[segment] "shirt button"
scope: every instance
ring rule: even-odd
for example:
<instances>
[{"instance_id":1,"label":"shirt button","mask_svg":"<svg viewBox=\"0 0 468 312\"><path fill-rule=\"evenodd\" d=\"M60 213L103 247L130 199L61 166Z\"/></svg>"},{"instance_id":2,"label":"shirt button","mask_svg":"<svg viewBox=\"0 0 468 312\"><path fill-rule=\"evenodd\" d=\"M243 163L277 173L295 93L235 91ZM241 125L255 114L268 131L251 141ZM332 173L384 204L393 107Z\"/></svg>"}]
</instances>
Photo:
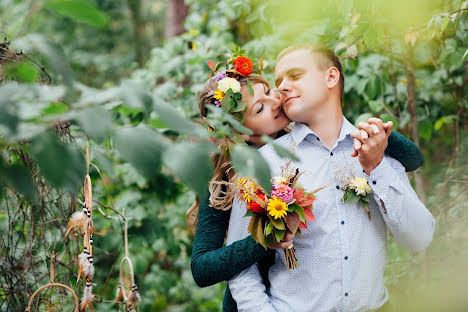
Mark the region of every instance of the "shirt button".
<instances>
[{"instance_id":1,"label":"shirt button","mask_svg":"<svg viewBox=\"0 0 468 312\"><path fill-rule=\"evenodd\" d=\"M345 222L343 221L341 221L342 226Z\"/></svg>"},{"instance_id":2,"label":"shirt button","mask_svg":"<svg viewBox=\"0 0 468 312\"><path fill-rule=\"evenodd\" d=\"M345 296L348 296L348 293L346 291Z\"/></svg>"},{"instance_id":3,"label":"shirt button","mask_svg":"<svg viewBox=\"0 0 468 312\"><path fill-rule=\"evenodd\" d=\"M348 256L345 256L344 259L347 260L348 258Z\"/></svg>"},{"instance_id":4,"label":"shirt button","mask_svg":"<svg viewBox=\"0 0 468 312\"><path fill-rule=\"evenodd\" d=\"M336 189L340 189L339 185L336 185Z\"/></svg>"},{"instance_id":5,"label":"shirt button","mask_svg":"<svg viewBox=\"0 0 468 312\"><path fill-rule=\"evenodd\" d=\"M371 182L374 183L372 184L376 185L376 181L375 180Z\"/></svg>"},{"instance_id":6,"label":"shirt button","mask_svg":"<svg viewBox=\"0 0 468 312\"><path fill-rule=\"evenodd\" d=\"M333 152L330 152L330 155L333 156Z\"/></svg>"},{"instance_id":7,"label":"shirt button","mask_svg":"<svg viewBox=\"0 0 468 312\"><path fill-rule=\"evenodd\" d=\"M320 139L321 138L317 137L317 140L320 141Z\"/></svg>"}]
</instances>

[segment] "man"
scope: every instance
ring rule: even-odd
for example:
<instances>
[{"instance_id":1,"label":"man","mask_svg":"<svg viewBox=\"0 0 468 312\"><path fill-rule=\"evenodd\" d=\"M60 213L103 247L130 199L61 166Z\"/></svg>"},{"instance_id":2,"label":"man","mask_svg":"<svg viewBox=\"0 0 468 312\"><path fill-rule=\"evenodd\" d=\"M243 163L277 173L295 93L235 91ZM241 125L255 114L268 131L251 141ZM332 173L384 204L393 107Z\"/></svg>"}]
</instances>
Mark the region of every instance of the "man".
<instances>
[{"instance_id":1,"label":"man","mask_svg":"<svg viewBox=\"0 0 468 312\"><path fill-rule=\"evenodd\" d=\"M274 142L293 151L300 160L295 165L304 172L299 181L307 191L329 185L318 193L313 210L317 221L308 224L309 229L302 231L302 235L293 238L300 267L287 271L283 251L276 252L276 262L269 271L271 286L267 293L261 281L256 264L229 281L229 287L240 311L365 311L379 309L388 301L388 294L383 282L386 257L387 226L396 241L409 250L418 251L425 249L433 238L435 220L411 187L402 165L397 161L384 155L389 131L379 119L370 119L371 126L359 123L359 131L342 115L341 102L344 84L344 78L338 57L326 47L313 45L301 45L290 47L281 52L275 69L276 85L284 102L284 112L296 123L291 132ZM354 176L366 178L371 188L370 219L361 203L349 204L343 203L343 183L339 176L347 178ZM249 218L243 217L246 208L241 201L235 200L231 214L227 243L229 244L247 236ZM273 176L279 175L281 166L286 162L277 156L270 143L259 150L269 164ZM353 146L353 137L360 138L364 144Z\"/></svg>"}]
</instances>

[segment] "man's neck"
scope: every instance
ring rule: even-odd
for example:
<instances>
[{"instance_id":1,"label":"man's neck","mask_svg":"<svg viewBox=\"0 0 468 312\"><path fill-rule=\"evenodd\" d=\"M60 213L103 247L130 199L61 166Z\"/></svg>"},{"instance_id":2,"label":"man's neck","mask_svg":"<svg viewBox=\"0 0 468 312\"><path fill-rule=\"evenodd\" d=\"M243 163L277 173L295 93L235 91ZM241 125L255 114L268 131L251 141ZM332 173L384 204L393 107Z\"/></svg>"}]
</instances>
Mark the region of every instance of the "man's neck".
<instances>
[{"instance_id":1,"label":"man's neck","mask_svg":"<svg viewBox=\"0 0 468 312\"><path fill-rule=\"evenodd\" d=\"M340 133L343 120L343 114L340 106L337 105L331 106L328 105L321 110L315 110L312 118L309 122L305 123L320 139L323 144L329 149L333 149L332 148L338 138Z\"/></svg>"}]
</instances>

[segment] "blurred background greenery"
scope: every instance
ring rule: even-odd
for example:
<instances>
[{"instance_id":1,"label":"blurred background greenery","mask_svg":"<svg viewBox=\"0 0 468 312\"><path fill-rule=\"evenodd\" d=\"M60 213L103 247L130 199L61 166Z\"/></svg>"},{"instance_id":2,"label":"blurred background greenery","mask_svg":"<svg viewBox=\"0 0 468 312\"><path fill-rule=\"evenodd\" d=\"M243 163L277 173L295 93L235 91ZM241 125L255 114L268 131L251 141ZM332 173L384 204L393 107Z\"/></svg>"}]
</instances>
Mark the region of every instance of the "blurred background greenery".
<instances>
[{"instance_id":1,"label":"blurred background greenery","mask_svg":"<svg viewBox=\"0 0 468 312\"><path fill-rule=\"evenodd\" d=\"M48 281L48 267L53 250L57 253L55 280L69 285L81 293L82 283L76 285L78 242L64 235L69 216L78 209L77 199L82 199L82 182L86 172L84 158L86 142L90 143L95 206L103 212L94 214L95 227L103 234L94 238L96 311L117 311L118 307L112 304L118 281L118 268L123 255L123 223L109 218L125 207L129 219L129 248L141 297L140 311L220 311L224 284L201 289L195 285L190 273L190 258L193 235L185 226L185 212L191 205L197 192L204 193L211 170L206 151L213 148L206 131L197 125L196 95L208 77L208 60L224 60L233 44L242 45L252 57L264 56L266 76L272 81L276 54L292 43L321 42L334 49L340 57L345 71L344 113L353 123L373 115L394 122L394 129L402 132L419 145L425 157L423 168L409 175L415 189L438 221L433 243L422 253L407 252L389 237L388 260L385 278L392 300L400 311L467 311L468 302L466 295L468 226L468 169L466 156L468 145L468 45L468 0L393 1L337 0L325 1L193 0L0 0L0 43L0 297L0 311L23 311L32 292Z\"/></svg>"}]
</instances>

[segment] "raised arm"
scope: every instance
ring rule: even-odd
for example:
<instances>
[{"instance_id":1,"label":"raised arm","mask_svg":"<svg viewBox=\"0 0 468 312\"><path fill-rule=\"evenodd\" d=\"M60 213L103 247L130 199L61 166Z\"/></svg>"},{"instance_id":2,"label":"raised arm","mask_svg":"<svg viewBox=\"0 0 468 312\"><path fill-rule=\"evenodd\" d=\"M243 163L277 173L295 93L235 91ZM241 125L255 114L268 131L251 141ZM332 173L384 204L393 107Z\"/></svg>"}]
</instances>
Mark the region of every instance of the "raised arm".
<instances>
[{"instance_id":1,"label":"raised arm","mask_svg":"<svg viewBox=\"0 0 468 312\"><path fill-rule=\"evenodd\" d=\"M230 245L223 247L224 241L227 231L231 211L223 211L215 209L209 206L209 201L208 199L200 203L199 210L198 224L192 252L191 264L192 274L195 281L198 286L203 287L209 286L230 279L266 256L272 256L274 250L267 251L249 236Z\"/></svg>"},{"instance_id":2,"label":"raised arm","mask_svg":"<svg viewBox=\"0 0 468 312\"><path fill-rule=\"evenodd\" d=\"M424 161L423 155L417 145L400 133L395 131L392 131L388 139L388 145L385 151L387 155L399 161L405 168L406 172L414 171L423 165Z\"/></svg>"}]
</instances>

